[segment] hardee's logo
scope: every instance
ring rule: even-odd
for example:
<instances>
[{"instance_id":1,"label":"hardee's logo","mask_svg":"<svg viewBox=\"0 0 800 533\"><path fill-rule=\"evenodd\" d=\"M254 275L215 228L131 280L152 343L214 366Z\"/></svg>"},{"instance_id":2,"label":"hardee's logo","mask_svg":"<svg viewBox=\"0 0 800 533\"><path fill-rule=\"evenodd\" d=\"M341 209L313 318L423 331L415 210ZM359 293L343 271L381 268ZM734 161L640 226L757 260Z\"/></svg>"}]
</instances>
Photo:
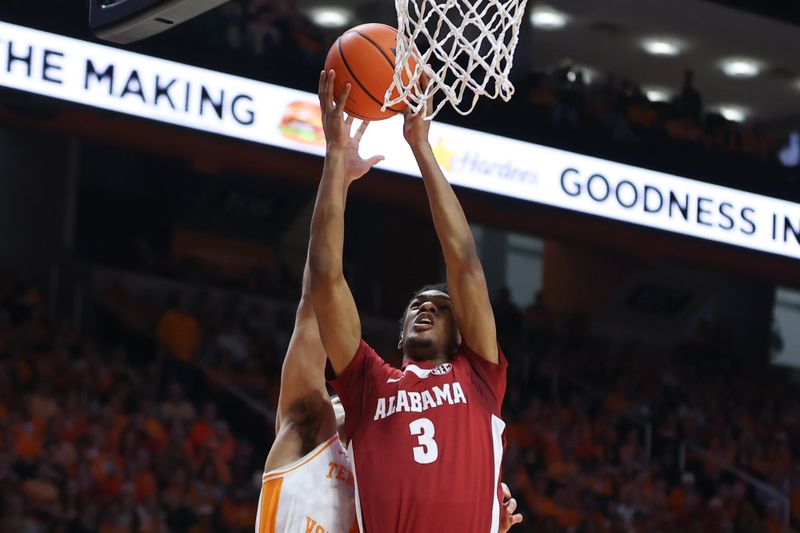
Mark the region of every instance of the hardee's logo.
<instances>
[{"instance_id":1,"label":"hardee's logo","mask_svg":"<svg viewBox=\"0 0 800 533\"><path fill-rule=\"evenodd\" d=\"M448 172L477 175L482 175L488 178L527 183L538 183L538 171L524 167L512 157L505 154L506 160L487 157L477 150L469 149L458 152L450 149L444 138L440 137L433 149L436 160L443 169Z\"/></svg>"},{"instance_id":2,"label":"hardee's logo","mask_svg":"<svg viewBox=\"0 0 800 533\"><path fill-rule=\"evenodd\" d=\"M440 166L447 171L453 171L452 161L455 154L453 151L449 150L443 138L440 137L438 143L432 148L436 159Z\"/></svg>"}]
</instances>

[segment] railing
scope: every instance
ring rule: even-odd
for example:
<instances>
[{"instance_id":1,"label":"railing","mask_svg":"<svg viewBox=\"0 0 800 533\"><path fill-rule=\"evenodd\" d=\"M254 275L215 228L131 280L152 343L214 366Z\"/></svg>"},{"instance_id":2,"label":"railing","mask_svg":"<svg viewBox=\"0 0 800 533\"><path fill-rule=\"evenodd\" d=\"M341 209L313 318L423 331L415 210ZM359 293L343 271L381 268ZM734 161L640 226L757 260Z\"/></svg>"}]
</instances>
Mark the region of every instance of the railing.
<instances>
[{"instance_id":1,"label":"railing","mask_svg":"<svg viewBox=\"0 0 800 533\"><path fill-rule=\"evenodd\" d=\"M130 351L141 356L152 353L162 367L180 368L185 386L196 401L201 402L216 388L221 394L214 395L232 427L242 433L251 433L258 444L268 444L272 437L276 414L265 402L259 400L209 365L196 362L185 362L163 355L156 347L153 331L133 330L127 325L124 332L118 328L99 327L107 333L112 332L115 341L140 347ZM98 267L92 270L91 285L93 294L92 301L97 302L102 290L118 283L130 294L143 298L160 308L166 307L170 294L177 292L195 296L203 293L209 301L223 305L235 299L244 309L255 305L263 312L259 325L265 328L272 328L278 313L293 312L297 303L281 301L233 290L203 287L150 274ZM397 323L392 320L365 318L362 323L364 331L391 335L397 333ZM83 291L76 291L76 301L84 299Z\"/></svg>"},{"instance_id":2,"label":"railing","mask_svg":"<svg viewBox=\"0 0 800 533\"><path fill-rule=\"evenodd\" d=\"M777 488L759 479L710 452L710 451L697 444L689 442L682 442L679 449L679 464L681 471L685 471L686 465L687 450L705 460L712 462L721 468L736 476L746 483L751 485L763 494L778 501L781 505L783 522L787 524L790 522L791 512L791 503L789 497Z\"/></svg>"}]
</instances>

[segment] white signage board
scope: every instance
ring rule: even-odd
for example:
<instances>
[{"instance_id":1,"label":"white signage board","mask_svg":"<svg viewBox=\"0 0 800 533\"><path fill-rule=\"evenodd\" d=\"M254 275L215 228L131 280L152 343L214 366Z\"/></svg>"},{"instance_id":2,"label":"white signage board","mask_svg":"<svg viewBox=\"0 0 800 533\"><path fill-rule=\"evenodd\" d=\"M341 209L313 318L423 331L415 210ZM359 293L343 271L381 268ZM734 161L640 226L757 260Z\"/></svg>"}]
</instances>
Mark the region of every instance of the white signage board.
<instances>
[{"instance_id":1,"label":"white signage board","mask_svg":"<svg viewBox=\"0 0 800 533\"><path fill-rule=\"evenodd\" d=\"M587 156L435 122L430 133L437 157L454 185L694 237L793 258L800 258L800 204ZM6 23L0 22L0 86L215 134L322 156L324 149L316 95ZM361 146L365 155L381 154L387 157L380 168L417 177L418 173L413 157L402 138L400 117L372 124Z\"/></svg>"}]
</instances>

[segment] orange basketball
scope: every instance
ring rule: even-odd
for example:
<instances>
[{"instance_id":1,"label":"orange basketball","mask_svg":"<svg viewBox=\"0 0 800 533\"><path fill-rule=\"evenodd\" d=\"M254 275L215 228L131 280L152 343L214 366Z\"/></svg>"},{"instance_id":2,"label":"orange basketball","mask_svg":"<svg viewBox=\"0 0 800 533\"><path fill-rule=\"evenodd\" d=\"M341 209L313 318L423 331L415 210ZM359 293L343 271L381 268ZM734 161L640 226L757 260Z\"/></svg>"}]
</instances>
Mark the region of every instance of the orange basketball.
<instances>
[{"instance_id":1,"label":"orange basketball","mask_svg":"<svg viewBox=\"0 0 800 533\"><path fill-rule=\"evenodd\" d=\"M392 83L395 65L397 30L387 24L369 23L354 27L340 36L330 49L325 64L326 71L333 69L336 73L334 85L335 95L340 94L346 83L351 82L351 89L345 111L359 119L372 121L386 119L404 110L406 106L402 104L389 108L385 112L381 111L386 91Z\"/></svg>"}]
</instances>

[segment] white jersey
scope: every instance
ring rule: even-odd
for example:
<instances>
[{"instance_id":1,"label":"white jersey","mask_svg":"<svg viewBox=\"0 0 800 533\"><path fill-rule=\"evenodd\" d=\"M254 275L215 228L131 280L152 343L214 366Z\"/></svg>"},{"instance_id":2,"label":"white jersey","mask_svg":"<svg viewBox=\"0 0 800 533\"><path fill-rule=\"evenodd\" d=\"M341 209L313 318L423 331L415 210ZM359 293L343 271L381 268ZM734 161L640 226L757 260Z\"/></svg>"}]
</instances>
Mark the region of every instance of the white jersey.
<instances>
[{"instance_id":1,"label":"white jersey","mask_svg":"<svg viewBox=\"0 0 800 533\"><path fill-rule=\"evenodd\" d=\"M284 467L263 474L255 529L255 533L358 533L356 518L354 496L354 480L350 459L337 434L299 460Z\"/></svg>"}]
</instances>

